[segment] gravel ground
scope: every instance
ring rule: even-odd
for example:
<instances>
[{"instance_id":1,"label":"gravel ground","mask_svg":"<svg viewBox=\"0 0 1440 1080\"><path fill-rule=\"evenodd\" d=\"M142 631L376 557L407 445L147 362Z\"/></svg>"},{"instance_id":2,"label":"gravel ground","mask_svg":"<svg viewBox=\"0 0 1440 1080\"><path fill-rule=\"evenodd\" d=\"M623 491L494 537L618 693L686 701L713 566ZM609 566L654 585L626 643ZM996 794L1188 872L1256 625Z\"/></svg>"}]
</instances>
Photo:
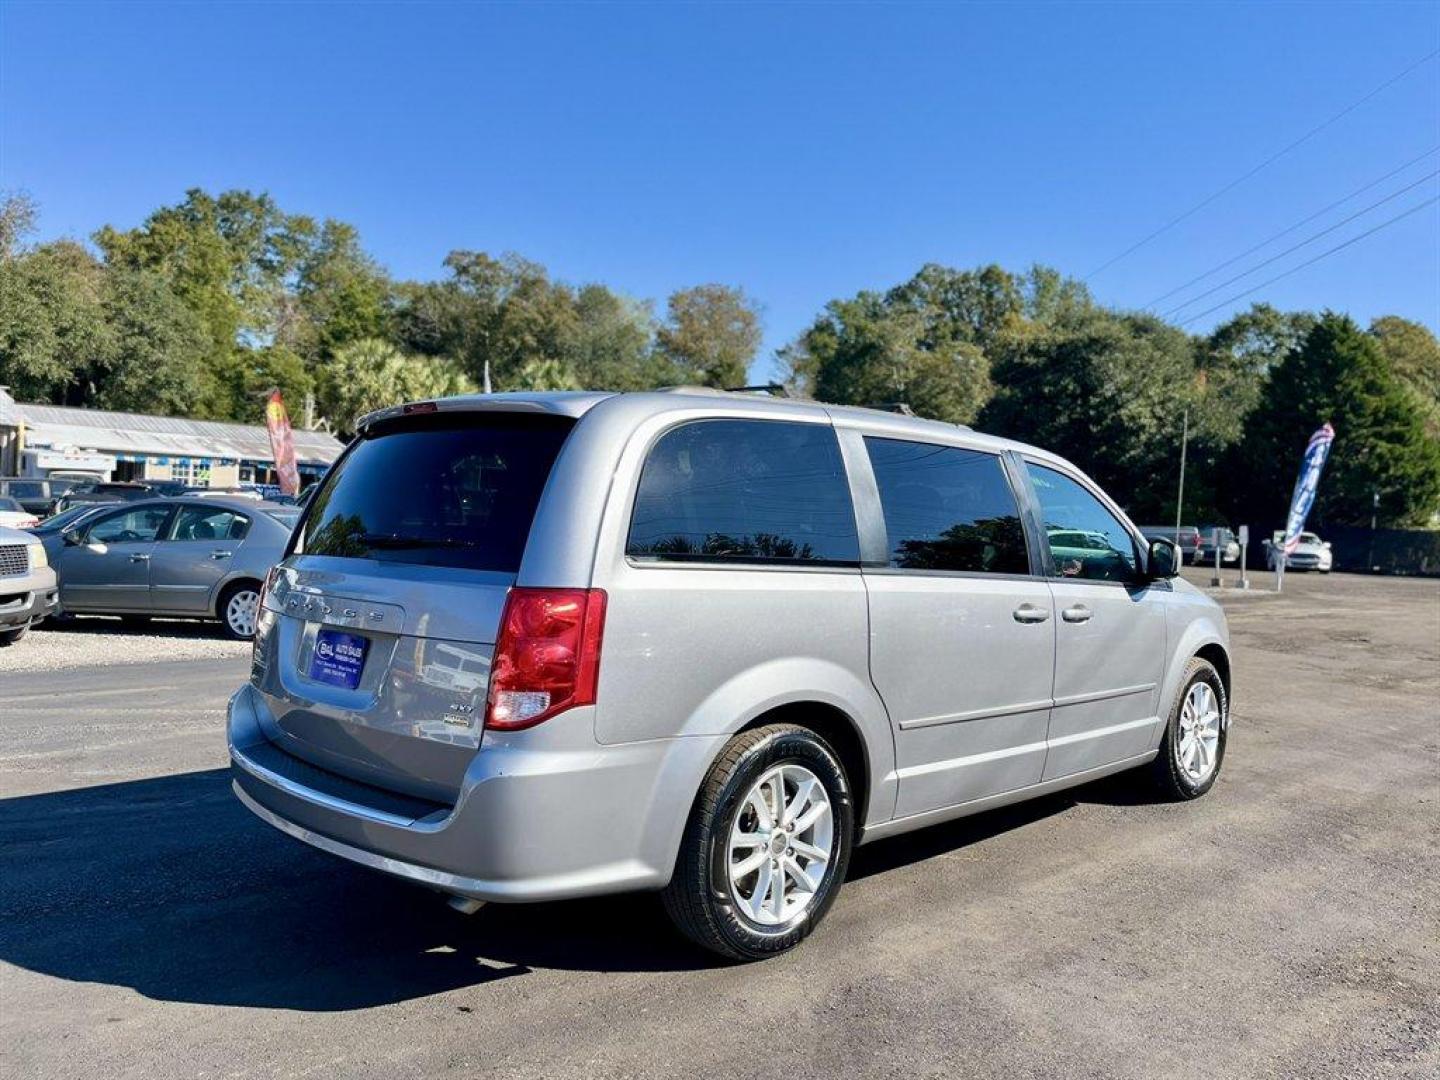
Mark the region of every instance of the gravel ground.
<instances>
[{"instance_id":1,"label":"gravel ground","mask_svg":"<svg viewBox=\"0 0 1440 1080\"><path fill-rule=\"evenodd\" d=\"M836 1076L1028 1078L1425 1078L1440 1076L1440 582L1294 575L1283 596L1227 594L1235 646L1235 725L1220 779L1210 796L1191 804L1154 804L1126 777L861 848L843 892L821 931L795 953L755 966L718 965L671 934L650 895L453 914L433 895L331 859L278 835L247 814L228 789L220 717L226 695L246 674L243 657L0 677L0 916L0 1074L9 1077L433 1077Z\"/></svg>"},{"instance_id":2,"label":"gravel ground","mask_svg":"<svg viewBox=\"0 0 1440 1080\"><path fill-rule=\"evenodd\" d=\"M249 656L250 644L225 639L218 623L186 620L153 620L139 631L115 618L89 616L42 623L12 647L0 648L0 673L42 672L126 664L145 664L177 660L199 660Z\"/></svg>"}]
</instances>

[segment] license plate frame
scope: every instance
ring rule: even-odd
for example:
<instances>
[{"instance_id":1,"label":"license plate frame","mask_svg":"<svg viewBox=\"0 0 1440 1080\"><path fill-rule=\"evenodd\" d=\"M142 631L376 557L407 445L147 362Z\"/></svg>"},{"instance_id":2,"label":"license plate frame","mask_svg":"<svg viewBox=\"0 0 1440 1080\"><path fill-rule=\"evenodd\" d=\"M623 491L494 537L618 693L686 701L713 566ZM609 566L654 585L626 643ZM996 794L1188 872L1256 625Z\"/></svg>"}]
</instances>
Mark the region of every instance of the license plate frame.
<instances>
[{"instance_id":1,"label":"license plate frame","mask_svg":"<svg viewBox=\"0 0 1440 1080\"><path fill-rule=\"evenodd\" d=\"M368 655L369 639L361 635L334 629L322 628L317 631L309 668L309 677L315 681L349 690L358 689Z\"/></svg>"}]
</instances>

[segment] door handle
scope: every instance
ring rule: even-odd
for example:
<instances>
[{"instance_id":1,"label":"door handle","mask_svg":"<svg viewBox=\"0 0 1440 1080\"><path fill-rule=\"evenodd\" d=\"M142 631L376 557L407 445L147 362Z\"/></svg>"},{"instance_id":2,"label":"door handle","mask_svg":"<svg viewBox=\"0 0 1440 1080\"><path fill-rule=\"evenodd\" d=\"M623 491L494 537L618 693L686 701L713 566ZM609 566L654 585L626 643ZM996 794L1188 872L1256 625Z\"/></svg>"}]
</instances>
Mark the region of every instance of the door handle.
<instances>
[{"instance_id":1,"label":"door handle","mask_svg":"<svg viewBox=\"0 0 1440 1080\"><path fill-rule=\"evenodd\" d=\"M131 562L146 562L150 561L151 555L144 553L135 553L130 556Z\"/></svg>"},{"instance_id":2,"label":"door handle","mask_svg":"<svg viewBox=\"0 0 1440 1080\"><path fill-rule=\"evenodd\" d=\"M231 557L232 552L228 550L215 550L210 553L210 558L216 560L225 559Z\"/></svg>"},{"instance_id":3,"label":"door handle","mask_svg":"<svg viewBox=\"0 0 1440 1080\"><path fill-rule=\"evenodd\" d=\"M1082 604L1077 604L1063 610L1061 614L1064 621L1071 623L1082 623L1088 621L1092 616L1092 611L1086 606Z\"/></svg>"},{"instance_id":4,"label":"door handle","mask_svg":"<svg viewBox=\"0 0 1440 1080\"><path fill-rule=\"evenodd\" d=\"M1042 623L1049 618L1050 613L1048 609L1041 608L1025 602L1013 611L1013 617L1018 622L1028 624Z\"/></svg>"}]
</instances>

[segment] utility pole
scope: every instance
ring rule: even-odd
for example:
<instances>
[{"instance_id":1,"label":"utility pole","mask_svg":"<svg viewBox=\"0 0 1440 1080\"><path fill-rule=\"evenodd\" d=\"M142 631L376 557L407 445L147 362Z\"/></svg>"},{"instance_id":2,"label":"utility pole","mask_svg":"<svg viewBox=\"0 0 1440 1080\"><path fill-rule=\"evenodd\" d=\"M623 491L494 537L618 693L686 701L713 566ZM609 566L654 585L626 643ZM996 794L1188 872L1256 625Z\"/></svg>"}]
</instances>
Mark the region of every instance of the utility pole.
<instances>
[{"instance_id":1,"label":"utility pole","mask_svg":"<svg viewBox=\"0 0 1440 1080\"><path fill-rule=\"evenodd\" d=\"M490 369L490 361L488 355L484 362L483 373L483 393L488 395L492 393L492 389Z\"/></svg>"},{"instance_id":2,"label":"utility pole","mask_svg":"<svg viewBox=\"0 0 1440 1080\"><path fill-rule=\"evenodd\" d=\"M304 429L313 431L315 419L314 415L316 403L314 393L306 392L304 399Z\"/></svg>"},{"instance_id":3,"label":"utility pole","mask_svg":"<svg viewBox=\"0 0 1440 1080\"><path fill-rule=\"evenodd\" d=\"M1175 542L1178 549L1180 545L1180 533L1183 503L1186 458L1188 442L1188 407L1184 412L1182 424L1182 441L1177 499L1175 531ZM1183 564L1183 551L1182 550L1181 560Z\"/></svg>"}]
</instances>

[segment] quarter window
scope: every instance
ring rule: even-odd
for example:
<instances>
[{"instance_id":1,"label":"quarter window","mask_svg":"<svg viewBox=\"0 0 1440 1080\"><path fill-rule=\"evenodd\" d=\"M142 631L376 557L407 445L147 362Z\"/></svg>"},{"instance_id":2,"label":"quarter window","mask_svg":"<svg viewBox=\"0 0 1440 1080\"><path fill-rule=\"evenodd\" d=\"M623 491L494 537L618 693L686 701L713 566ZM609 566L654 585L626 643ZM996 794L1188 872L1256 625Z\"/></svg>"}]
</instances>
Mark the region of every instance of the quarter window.
<instances>
[{"instance_id":1,"label":"quarter window","mask_svg":"<svg viewBox=\"0 0 1440 1080\"><path fill-rule=\"evenodd\" d=\"M998 456L961 448L889 439L866 437L865 442L877 481L888 538L889 565L900 569L1011 574L1029 574L1029 560L1017 502Z\"/></svg>"},{"instance_id":2,"label":"quarter window","mask_svg":"<svg viewBox=\"0 0 1440 1080\"><path fill-rule=\"evenodd\" d=\"M1027 468L1040 505L1046 538L1056 576L1089 580L1128 581L1136 577L1137 555L1132 535L1106 507L1078 482L1053 469L1027 462Z\"/></svg>"},{"instance_id":3,"label":"quarter window","mask_svg":"<svg viewBox=\"0 0 1440 1080\"><path fill-rule=\"evenodd\" d=\"M833 429L827 425L770 421L706 420L686 424L663 435L650 452L642 471L626 550L629 557L646 560L769 563L858 564L858 538L846 475Z\"/></svg>"}]
</instances>

